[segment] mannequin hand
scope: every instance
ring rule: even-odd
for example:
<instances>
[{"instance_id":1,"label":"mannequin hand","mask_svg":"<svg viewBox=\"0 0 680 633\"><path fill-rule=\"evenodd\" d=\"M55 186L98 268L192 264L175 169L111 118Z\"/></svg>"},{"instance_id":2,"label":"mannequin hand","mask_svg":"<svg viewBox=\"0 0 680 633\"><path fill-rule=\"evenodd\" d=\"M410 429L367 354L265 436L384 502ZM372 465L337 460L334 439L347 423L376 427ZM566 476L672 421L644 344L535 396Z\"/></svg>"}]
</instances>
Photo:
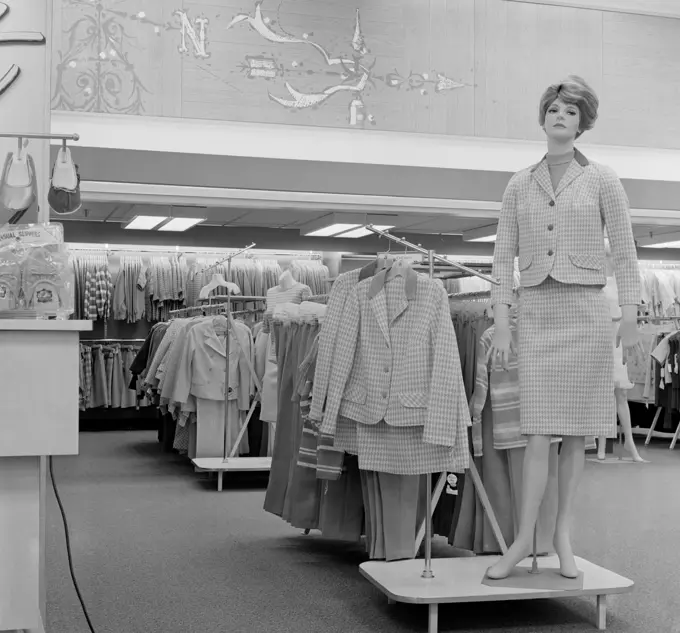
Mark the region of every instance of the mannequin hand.
<instances>
[{"instance_id":1,"label":"mannequin hand","mask_svg":"<svg viewBox=\"0 0 680 633\"><path fill-rule=\"evenodd\" d=\"M620 344L623 349L624 364L625 364L627 355L631 353L635 354L641 362L644 357L644 350L640 338L637 325L637 321L623 319L620 324L616 342L617 348Z\"/></svg>"},{"instance_id":2,"label":"mannequin hand","mask_svg":"<svg viewBox=\"0 0 680 633\"><path fill-rule=\"evenodd\" d=\"M497 371L501 369L505 371L509 370L509 359L510 353L515 351L515 346L509 326L497 326L495 330L493 341L486 358L487 366L490 358L492 362L492 371Z\"/></svg>"}]
</instances>

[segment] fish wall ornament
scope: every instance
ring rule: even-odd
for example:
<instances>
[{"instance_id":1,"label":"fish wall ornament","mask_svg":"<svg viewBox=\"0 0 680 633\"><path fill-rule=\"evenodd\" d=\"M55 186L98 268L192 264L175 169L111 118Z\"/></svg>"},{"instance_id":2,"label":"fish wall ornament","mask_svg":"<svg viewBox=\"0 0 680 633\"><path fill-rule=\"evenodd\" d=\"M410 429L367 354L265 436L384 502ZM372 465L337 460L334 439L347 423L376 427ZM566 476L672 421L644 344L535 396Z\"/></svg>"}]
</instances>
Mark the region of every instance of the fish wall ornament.
<instances>
[{"instance_id":1,"label":"fish wall ornament","mask_svg":"<svg viewBox=\"0 0 680 633\"><path fill-rule=\"evenodd\" d=\"M325 80L334 76L336 83L313 92L304 92L295 87L291 81L285 81L284 86L288 96L280 96L268 91L269 99L281 106L294 111L318 107L337 95L348 94L348 122L350 126L376 125L376 117L367 110L365 99L369 87L376 87L377 82L396 90L418 91L423 97L432 93L439 95L463 88L466 84L455 81L440 73L410 73L404 77L396 70L379 75L374 70L377 57L370 63L364 60L370 52L361 25L360 9L355 9L354 29L350 42L352 55L333 55L322 45L312 39L313 33L304 33L299 38L280 29L274 30L275 21L264 15L263 8L264 0L255 0L253 13L237 13L226 26L227 31L239 25L246 25L266 41L275 44L293 44L311 47L321 56L322 64L329 67L328 71L320 71L319 76ZM249 56L241 67L249 78L273 79L287 74L285 67L271 58ZM302 66L297 60L290 64L294 70ZM307 71L308 75L317 73Z\"/></svg>"}]
</instances>

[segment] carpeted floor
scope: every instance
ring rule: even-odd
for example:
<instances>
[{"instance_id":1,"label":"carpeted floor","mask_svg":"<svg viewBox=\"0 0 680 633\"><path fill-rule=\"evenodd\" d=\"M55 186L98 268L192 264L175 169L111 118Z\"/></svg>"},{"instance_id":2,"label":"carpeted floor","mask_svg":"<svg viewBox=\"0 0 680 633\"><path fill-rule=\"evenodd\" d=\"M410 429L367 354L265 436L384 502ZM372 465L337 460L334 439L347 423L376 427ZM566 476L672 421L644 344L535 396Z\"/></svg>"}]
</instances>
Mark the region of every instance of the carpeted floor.
<instances>
[{"instance_id":1,"label":"carpeted floor","mask_svg":"<svg viewBox=\"0 0 680 633\"><path fill-rule=\"evenodd\" d=\"M262 477L227 481L225 491L217 494L214 481L193 472L186 459L161 453L153 432L81 433L81 455L54 459L54 470L70 524L76 572L97 633L425 633L428 627L426 606L388 605L386 599L360 576L357 567L365 559L359 547L306 536L262 510L264 491ZM675 485L680 479L680 448L672 454L662 441L643 451L650 465L587 465L579 503L575 538L577 554L636 581L634 593L612 598L608 628L612 633L680 633L680 546L680 496ZM593 631L595 610L592 598L442 606L440 613L440 631L463 633L509 630L515 633L571 633ZM48 629L50 633L88 633L69 575L61 520L55 500L50 493L48 523ZM433 551L439 555L451 554L443 541L438 541Z\"/></svg>"}]
</instances>

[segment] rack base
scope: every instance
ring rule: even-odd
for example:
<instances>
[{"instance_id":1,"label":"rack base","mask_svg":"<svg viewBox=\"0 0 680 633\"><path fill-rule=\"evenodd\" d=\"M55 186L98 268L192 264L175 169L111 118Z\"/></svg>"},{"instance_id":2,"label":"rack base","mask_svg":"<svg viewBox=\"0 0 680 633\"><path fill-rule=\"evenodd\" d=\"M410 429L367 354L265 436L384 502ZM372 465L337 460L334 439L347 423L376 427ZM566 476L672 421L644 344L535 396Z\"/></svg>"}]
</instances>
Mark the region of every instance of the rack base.
<instances>
[{"instance_id":1,"label":"rack base","mask_svg":"<svg viewBox=\"0 0 680 633\"><path fill-rule=\"evenodd\" d=\"M217 472L218 476L218 491L223 491L223 476L225 472L263 472L271 470L272 457L236 457L230 458L226 461L220 457L214 458L198 458L191 460L197 472Z\"/></svg>"},{"instance_id":2,"label":"rack base","mask_svg":"<svg viewBox=\"0 0 680 633\"><path fill-rule=\"evenodd\" d=\"M390 604L397 602L429 605L429 624L428 633L438 633L438 605L446 603L479 602L557 598L594 595L597 599L597 628L604 631L606 627L606 595L625 593L632 590L634 582L604 568L577 557L578 568L583 572L583 589L573 590L520 589L508 587L489 586L482 584L486 570L498 560L500 556L481 556L465 558L441 558L432 560L433 578L428 580L421 577L424 566L422 559L400 561L387 563L372 561L361 564L359 568L361 574L386 595ZM543 568L557 567L559 563L556 555L540 558L539 564ZM531 558L519 564L523 567L531 567Z\"/></svg>"}]
</instances>

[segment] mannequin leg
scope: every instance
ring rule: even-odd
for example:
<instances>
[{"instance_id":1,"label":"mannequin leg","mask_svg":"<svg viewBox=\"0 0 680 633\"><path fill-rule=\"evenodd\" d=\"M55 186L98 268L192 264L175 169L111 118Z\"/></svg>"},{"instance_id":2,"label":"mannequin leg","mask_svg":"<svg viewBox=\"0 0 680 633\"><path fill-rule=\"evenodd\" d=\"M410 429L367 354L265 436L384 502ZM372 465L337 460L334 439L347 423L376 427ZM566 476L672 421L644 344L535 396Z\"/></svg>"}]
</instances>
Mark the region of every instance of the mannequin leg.
<instances>
[{"instance_id":1,"label":"mannequin leg","mask_svg":"<svg viewBox=\"0 0 680 633\"><path fill-rule=\"evenodd\" d=\"M577 577L579 572L574 559L571 544L571 529L574 507L574 502L585 464L585 437L564 436L562 442L559 465L559 501L554 543L555 548L560 560L560 571L565 577L572 578Z\"/></svg>"},{"instance_id":2,"label":"mannequin leg","mask_svg":"<svg viewBox=\"0 0 680 633\"><path fill-rule=\"evenodd\" d=\"M632 432L632 427L630 411L625 390L615 388L615 394L619 419L624 435L624 448L628 451L635 462L646 462L639 454L636 448Z\"/></svg>"},{"instance_id":3,"label":"mannequin leg","mask_svg":"<svg viewBox=\"0 0 680 633\"><path fill-rule=\"evenodd\" d=\"M516 565L530 554L532 548L534 529L546 488L549 470L550 436L541 436L535 435L529 437L524 460L522 487L522 502L520 522L517 536L505 555L487 571L487 576L491 579L502 579L508 576Z\"/></svg>"},{"instance_id":4,"label":"mannequin leg","mask_svg":"<svg viewBox=\"0 0 680 633\"><path fill-rule=\"evenodd\" d=\"M604 435L598 438L597 444L598 448L597 456L599 460L604 460L606 455L606 441L607 439Z\"/></svg>"}]
</instances>

